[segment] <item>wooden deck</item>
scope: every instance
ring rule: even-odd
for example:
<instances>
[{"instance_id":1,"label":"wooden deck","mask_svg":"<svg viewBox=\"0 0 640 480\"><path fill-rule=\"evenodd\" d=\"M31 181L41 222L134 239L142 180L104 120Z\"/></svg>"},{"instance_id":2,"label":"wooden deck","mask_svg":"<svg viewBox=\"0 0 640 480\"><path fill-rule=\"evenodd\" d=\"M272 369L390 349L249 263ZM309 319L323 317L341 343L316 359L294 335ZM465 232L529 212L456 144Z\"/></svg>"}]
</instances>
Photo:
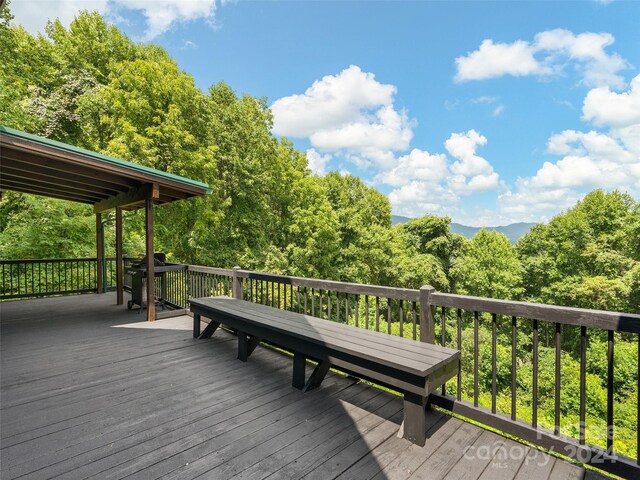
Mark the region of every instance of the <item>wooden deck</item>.
<instances>
[{"instance_id":1,"label":"wooden deck","mask_svg":"<svg viewBox=\"0 0 640 480\"><path fill-rule=\"evenodd\" d=\"M427 445L419 447L396 437L402 413L402 398L330 372L321 389L305 394L291 387L292 358L259 346L246 364L236 360L236 341L230 333L219 332L210 340L193 340L190 318L167 319L147 324L143 316L115 305L115 295L107 294L1 303L1 478L70 479L100 478L243 479L354 479L457 478L508 479L585 478L584 469L433 410L428 415Z\"/></svg>"}]
</instances>

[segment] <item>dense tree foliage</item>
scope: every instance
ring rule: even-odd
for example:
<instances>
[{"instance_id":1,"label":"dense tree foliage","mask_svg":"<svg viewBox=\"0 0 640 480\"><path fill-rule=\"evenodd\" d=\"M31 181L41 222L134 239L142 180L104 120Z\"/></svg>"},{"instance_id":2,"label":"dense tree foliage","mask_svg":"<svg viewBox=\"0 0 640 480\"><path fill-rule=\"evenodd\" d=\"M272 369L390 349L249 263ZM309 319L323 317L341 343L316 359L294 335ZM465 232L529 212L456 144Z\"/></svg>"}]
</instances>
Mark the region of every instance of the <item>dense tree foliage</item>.
<instances>
[{"instance_id":1,"label":"dense tree foliage","mask_svg":"<svg viewBox=\"0 0 640 480\"><path fill-rule=\"evenodd\" d=\"M518 242L517 248L524 272L525 298L533 301L621 311L640 311L640 303L638 299L638 273L640 266L640 248L638 237L640 218L640 206L630 195L617 192L607 193L597 190L588 195L572 209L553 218L550 222L536 226Z\"/></svg>"},{"instance_id":2,"label":"dense tree foliage","mask_svg":"<svg viewBox=\"0 0 640 480\"><path fill-rule=\"evenodd\" d=\"M471 241L450 232L450 218L426 216L392 228L390 204L386 197L354 176L331 173L321 178L309 172L305 155L271 133L272 118L266 100L238 94L224 82L213 85L205 93L160 47L135 43L97 14L84 12L66 29L58 21L48 24L46 36L35 37L12 23L9 9L0 11L0 124L16 128L206 182L213 188L213 194L156 208L156 246L177 261L223 267L239 266L276 273L414 288L430 283L438 290L473 295L640 313L640 204L626 193L594 191L571 209L534 228L514 246L501 234L482 229ZM95 255L95 221L89 206L5 191L0 202L0 258L70 257ZM637 338L616 338L615 403L619 444L623 452L632 453L637 392L633 384L637 365ZM578 332L569 326L563 330L563 431L575 435L579 375ZM587 384L591 425L600 425L606 416L606 337L590 336ZM554 350L552 325L541 326L539 399L541 424L553 425ZM530 326L518 329L518 417L530 418L532 371ZM511 323L501 320L498 330L498 410L510 411ZM138 257L143 251L143 214L132 213L125 216L125 253ZM473 319L465 317L462 339L464 396L472 390ZM491 319L480 318L480 364L491 363ZM490 369L481 370L481 403L487 406L491 387ZM113 232L107 217L108 254L113 252ZM588 438L603 444L594 427Z\"/></svg>"}]
</instances>

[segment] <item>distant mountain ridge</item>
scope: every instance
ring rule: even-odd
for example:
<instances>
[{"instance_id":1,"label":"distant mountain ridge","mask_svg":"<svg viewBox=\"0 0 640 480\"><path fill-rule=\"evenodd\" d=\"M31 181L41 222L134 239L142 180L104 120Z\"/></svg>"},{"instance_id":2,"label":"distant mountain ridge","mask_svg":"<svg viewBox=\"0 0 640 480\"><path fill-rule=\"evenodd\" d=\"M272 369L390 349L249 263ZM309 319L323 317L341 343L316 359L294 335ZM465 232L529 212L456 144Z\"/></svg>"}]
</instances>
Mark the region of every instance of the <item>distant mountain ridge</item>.
<instances>
[{"instance_id":1,"label":"distant mountain ridge","mask_svg":"<svg viewBox=\"0 0 640 480\"><path fill-rule=\"evenodd\" d=\"M462 235L467 238L472 238L481 228L485 228L487 230L493 230L505 234L512 243L516 243L518 239L525 235L536 223L530 223L520 222L504 226L488 227L473 227L451 222L451 232L453 233ZM410 221L412 218L396 215L392 215L392 225L396 225Z\"/></svg>"}]
</instances>

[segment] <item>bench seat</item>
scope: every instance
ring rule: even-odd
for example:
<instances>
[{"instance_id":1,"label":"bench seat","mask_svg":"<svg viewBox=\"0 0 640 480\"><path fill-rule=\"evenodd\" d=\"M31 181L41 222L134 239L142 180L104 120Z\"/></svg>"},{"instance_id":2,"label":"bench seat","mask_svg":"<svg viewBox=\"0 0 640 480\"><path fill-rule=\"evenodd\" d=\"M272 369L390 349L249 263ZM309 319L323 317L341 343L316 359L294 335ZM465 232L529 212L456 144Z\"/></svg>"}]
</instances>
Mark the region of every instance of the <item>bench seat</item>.
<instances>
[{"instance_id":1,"label":"bench seat","mask_svg":"<svg viewBox=\"0 0 640 480\"><path fill-rule=\"evenodd\" d=\"M191 300L191 310L194 315L194 338L209 338L221 323L238 331L238 358L245 362L260 342L264 341L292 351L294 355L293 386L304 391L311 390L319 386L331 366L353 375L387 386L404 394L404 420L399 436L424 446L426 425L425 412L428 395L458 372L460 361L460 351L406 339L254 303L227 297L210 297ZM304 377L307 357L319 363L307 381ZM201 333L201 316L210 319L208 326Z\"/></svg>"}]
</instances>

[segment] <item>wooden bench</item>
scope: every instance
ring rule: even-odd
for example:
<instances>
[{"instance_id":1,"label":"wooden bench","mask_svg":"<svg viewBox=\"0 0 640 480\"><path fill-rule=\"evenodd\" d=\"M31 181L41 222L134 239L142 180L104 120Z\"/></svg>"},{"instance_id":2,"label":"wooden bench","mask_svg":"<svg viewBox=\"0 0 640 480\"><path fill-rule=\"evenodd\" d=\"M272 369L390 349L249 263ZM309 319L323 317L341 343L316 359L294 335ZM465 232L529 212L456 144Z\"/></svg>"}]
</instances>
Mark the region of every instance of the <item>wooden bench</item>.
<instances>
[{"instance_id":1,"label":"wooden bench","mask_svg":"<svg viewBox=\"0 0 640 480\"><path fill-rule=\"evenodd\" d=\"M401 338L313 317L227 297L191 299L191 308L194 320L194 337L202 339L211 337L221 323L237 331L239 359L245 362L262 340L294 352L293 386L304 391L312 390L320 385L330 367L335 367L349 374L381 384L404 394L404 420L398 435L422 447L426 439L426 426L425 411L429 394L458 373L460 361L459 351L434 345ZM318 362L309 379L305 380L305 368L307 357ZM201 316L211 319L208 325L201 333Z\"/></svg>"}]
</instances>

